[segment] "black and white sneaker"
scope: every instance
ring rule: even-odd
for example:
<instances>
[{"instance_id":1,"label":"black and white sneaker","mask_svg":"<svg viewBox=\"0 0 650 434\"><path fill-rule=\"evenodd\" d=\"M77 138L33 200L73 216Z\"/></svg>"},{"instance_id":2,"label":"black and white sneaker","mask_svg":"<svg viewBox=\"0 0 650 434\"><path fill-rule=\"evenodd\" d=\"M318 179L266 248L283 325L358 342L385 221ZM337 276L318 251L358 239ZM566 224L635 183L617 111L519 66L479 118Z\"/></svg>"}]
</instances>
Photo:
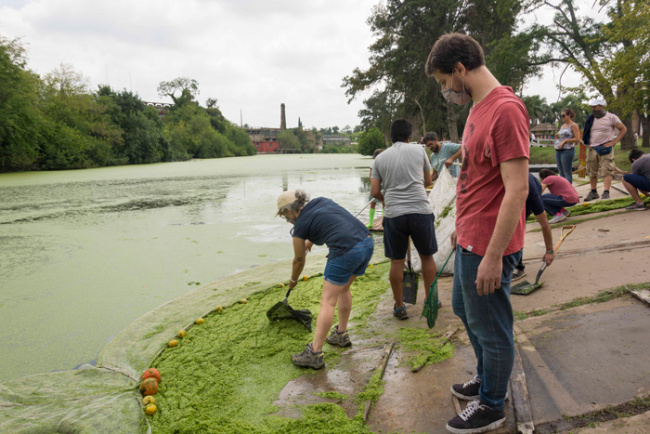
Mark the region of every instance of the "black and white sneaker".
<instances>
[{"instance_id":1,"label":"black and white sneaker","mask_svg":"<svg viewBox=\"0 0 650 434\"><path fill-rule=\"evenodd\" d=\"M479 392L481 380L477 374L472 380L463 384L454 384L451 388L451 393L458 398L464 400L471 401L479 398Z\"/></svg>"},{"instance_id":2,"label":"black and white sneaker","mask_svg":"<svg viewBox=\"0 0 650 434\"><path fill-rule=\"evenodd\" d=\"M523 278L526 274L525 269L523 269L515 268L513 272L512 278L511 281L516 281Z\"/></svg>"},{"instance_id":3,"label":"black and white sneaker","mask_svg":"<svg viewBox=\"0 0 650 434\"><path fill-rule=\"evenodd\" d=\"M498 411L484 404L478 399L470 402L464 410L457 416L452 419L447 423L446 428L449 432L457 434L476 434L483 433L497 429L505 423L506 418L504 410Z\"/></svg>"}]
</instances>

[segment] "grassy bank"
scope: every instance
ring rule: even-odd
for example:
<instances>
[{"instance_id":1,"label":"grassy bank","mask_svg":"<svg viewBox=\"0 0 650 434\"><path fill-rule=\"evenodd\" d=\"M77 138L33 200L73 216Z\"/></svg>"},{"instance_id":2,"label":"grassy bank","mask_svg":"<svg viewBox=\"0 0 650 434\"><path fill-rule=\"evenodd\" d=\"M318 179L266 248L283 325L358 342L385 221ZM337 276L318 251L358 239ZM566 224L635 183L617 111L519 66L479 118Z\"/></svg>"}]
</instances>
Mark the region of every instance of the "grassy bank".
<instances>
[{"instance_id":1,"label":"grassy bank","mask_svg":"<svg viewBox=\"0 0 650 434\"><path fill-rule=\"evenodd\" d=\"M555 164L555 149L551 146L547 147L530 147L530 164ZM620 144L617 144L614 148L614 153L616 165L619 168L624 171L629 171L631 167L631 164L628 159L629 151L624 151L620 149ZM579 149L576 147L576 155L574 160L574 164L577 165L579 160ZM650 149L646 148L639 148L645 152L650 152ZM641 147L641 141L639 141L638 146Z\"/></svg>"}]
</instances>

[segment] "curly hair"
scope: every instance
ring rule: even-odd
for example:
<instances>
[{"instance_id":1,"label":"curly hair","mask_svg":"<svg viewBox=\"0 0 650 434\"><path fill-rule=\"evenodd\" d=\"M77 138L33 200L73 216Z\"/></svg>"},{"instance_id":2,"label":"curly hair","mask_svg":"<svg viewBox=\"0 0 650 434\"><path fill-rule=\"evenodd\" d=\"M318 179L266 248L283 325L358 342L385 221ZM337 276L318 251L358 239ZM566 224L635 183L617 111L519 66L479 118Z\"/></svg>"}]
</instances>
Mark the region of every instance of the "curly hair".
<instances>
[{"instance_id":1,"label":"curly hair","mask_svg":"<svg viewBox=\"0 0 650 434\"><path fill-rule=\"evenodd\" d=\"M310 195L303 190L296 190L295 193L296 197L295 201L282 207L278 212L281 216L285 211L290 210L298 212L302 210L306 204L310 201Z\"/></svg>"}]
</instances>

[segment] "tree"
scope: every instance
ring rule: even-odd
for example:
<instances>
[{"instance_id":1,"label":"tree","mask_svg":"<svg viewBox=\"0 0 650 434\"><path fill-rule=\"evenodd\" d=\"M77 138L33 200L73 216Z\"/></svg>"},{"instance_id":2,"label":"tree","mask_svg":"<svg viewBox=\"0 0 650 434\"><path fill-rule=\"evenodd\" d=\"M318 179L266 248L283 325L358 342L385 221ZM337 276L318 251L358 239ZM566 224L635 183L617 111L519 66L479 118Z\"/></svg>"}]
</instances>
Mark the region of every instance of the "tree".
<instances>
[{"instance_id":1,"label":"tree","mask_svg":"<svg viewBox=\"0 0 650 434\"><path fill-rule=\"evenodd\" d=\"M441 35L454 31L464 32L475 37L486 52L488 64L503 65L496 73L499 80L518 89L528 75L536 72L537 68L528 64L528 51L535 43L533 38L521 36L512 37L516 26L516 18L521 8L521 0L388 0L385 6L379 5L374 8L368 22L376 40L370 47L371 55L369 68L365 70L355 69L352 74L343 79L343 85L350 100L356 98L361 92L373 90L373 95L364 101L366 108L360 112L365 129L370 128L369 121L387 135L390 122L394 117L406 117L421 128L422 132L434 131L458 141L458 127L463 126L468 113L468 107L457 107L444 100L435 81L425 76L424 67L431 48ZM388 109L381 109L380 105L387 105Z\"/></svg>"},{"instance_id":2,"label":"tree","mask_svg":"<svg viewBox=\"0 0 650 434\"><path fill-rule=\"evenodd\" d=\"M371 156L376 149L385 149L385 141L384 136L380 130L376 127L372 127L360 137L358 148L358 152L362 155Z\"/></svg>"},{"instance_id":3,"label":"tree","mask_svg":"<svg viewBox=\"0 0 650 434\"><path fill-rule=\"evenodd\" d=\"M301 150L301 144L299 140L296 136L293 131L289 130L284 130L279 132L277 137L279 144L279 148L282 152L291 151L297 152Z\"/></svg>"},{"instance_id":4,"label":"tree","mask_svg":"<svg viewBox=\"0 0 650 434\"><path fill-rule=\"evenodd\" d=\"M642 148L650 147L650 85L650 58L648 54L650 50L650 0L635 1L620 1L610 12L611 23L603 28L603 32L609 42L622 41L623 49L619 49L613 56L604 59L603 66L607 76L613 78L617 84L622 83L626 91L618 93L616 103L622 107L622 112L633 110L639 118L643 131Z\"/></svg>"},{"instance_id":5,"label":"tree","mask_svg":"<svg viewBox=\"0 0 650 434\"><path fill-rule=\"evenodd\" d=\"M621 148L627 150L636 147L631 126L631 118L635 108L630 102L636 86L635 74L617 74L618 67L610 67L623 57L632 61L632 65L627 64L625 68L631 68L636 72L643 56L634 60L636 52L634 41L628 39L630 34L625 31L607 31L610 29L633 18L630 14L643 14L641 9L647 8L647 1L638 2L627 0L618 0L614 1L604 0L600 2L602 7L608 7L608 15L612 21L608 23L598 22L592 18L579 15L574 0L535 0L534 4L538 7L545 6L556 10L552 25L534 25L532 31L538 35L538 39L544 42L546 50L536 58L534 64L564 64L578 72L585 78L584 84L573 90L584 91L595 91L602 95L608 103L610 110L620 116L628 131L621 141ZM646 21L646 28L650 23ZM619 56L620 51L624 52Z\"/></svg>"},{"instance_id":6,"label":"tree","mask_svg":"<svg viewBox=\"0 0 650 434\"><path fill-rule=\"evenodd\" d=\"M80 73L76 72L70 65L63 64L44 76L41 92L40 109L45 118L44 141L42 147L42 166L46 169L58 169L83 168L121 164L128 162L116 156L114 151L123 145L123 131L113 123L109 114L110 102L97 97L88 92L87 84L88 80Z\"/></svg>"},{"instance_id":7,"label":"tree","mask_svg":"<svg viewBox=\"0 0 650 434\"><path fill-rule=\"evenodd\" d=\"M96 96L109 107L108 112L113 122L123 130L123 145L114 150L117 156L125 158L129 164L144 164L162 161L173 161L178 158L169 154L169 144L163 133L163 124L156 110L152 107L148 106L135 94L129 91L114 92L109 86L100 86Z\"/></svg>"},{"instance_id":8,"label":"tree","mask_svg":"<svg viewBox=\"0 0 650 434\"><path fill-rule=\"evenodd\" d=\"M34 168L39 156L39 145L42 139L43 120L38 108L38 90L40 82L37 76L26 69L26 51L18 40L10 40L0 36L0 171L23 170Z\"/></svg>"},{"instance_id":9,"label":"tree","mask_svg":"<svg viewBox=\"0 0 650 434\"><path fill-rule=\"evenodd\" d=\"M192 101L199 94L198 83L196 80L185 77L180 77L168 82L161 82L157 89L159 96L167 96L171 98L176 106L180 106ZM180 95L176 96L177 92ZM214 100L214 101L216 105L216 100Z\"/></svg>"}]
</instances>

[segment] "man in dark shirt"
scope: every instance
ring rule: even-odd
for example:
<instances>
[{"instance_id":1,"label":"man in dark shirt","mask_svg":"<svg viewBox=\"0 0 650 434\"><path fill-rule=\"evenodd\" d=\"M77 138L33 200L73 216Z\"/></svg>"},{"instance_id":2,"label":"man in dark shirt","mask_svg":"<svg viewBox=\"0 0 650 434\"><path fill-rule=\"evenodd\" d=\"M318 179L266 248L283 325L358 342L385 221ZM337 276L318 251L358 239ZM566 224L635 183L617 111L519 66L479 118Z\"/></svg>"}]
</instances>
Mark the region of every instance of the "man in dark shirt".
<instances>
[{"instance_id":1,"label":"man in dark shirt","mask_svg":"<svg viewBox=\"0 0 650 434\"><path fill-rule=\"evenodd\" d=\"M529 174L529 191L525 205L526 220L533 213L541 226L546 248L546 252L543 259L547 264L547 266L551 265L554 259L553 242L551 228L547 216L545 212L541 195L542 188L540 182L531 174ZM513 273L512 281L523 278L526 274L522 254L522 259L520 260Z\"/></svg>"},{"instance_id":2,"label":"man in dark shirt","mask_svg":"<svg viewBox=\"0 0 650 434\"><path fill-rule=\"evenodd\" d=\"M623 184L627 190L636 202L630 206L626 207L626 210L630 210L643 211L648 209L644 202L640 196L640 192L647 196L650 191L650 154L645 154L639 150L632 150L629 155L629 160L632 164L631 171L633 173L624 175Z\"/></svg>"}]
</instances>

